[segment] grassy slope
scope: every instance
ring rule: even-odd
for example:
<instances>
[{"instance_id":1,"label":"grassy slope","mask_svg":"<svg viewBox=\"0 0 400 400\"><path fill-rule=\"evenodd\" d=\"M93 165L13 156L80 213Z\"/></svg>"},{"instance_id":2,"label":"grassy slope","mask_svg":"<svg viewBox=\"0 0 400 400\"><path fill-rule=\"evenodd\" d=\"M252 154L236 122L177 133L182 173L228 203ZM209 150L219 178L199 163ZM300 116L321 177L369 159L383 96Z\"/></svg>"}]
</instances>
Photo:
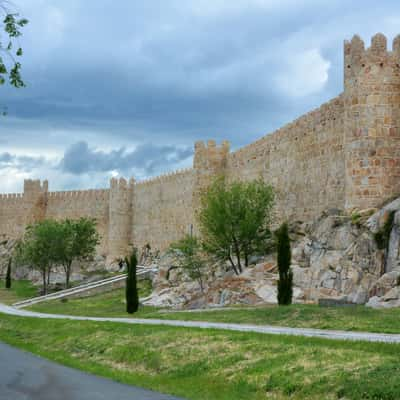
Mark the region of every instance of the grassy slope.
<instances>
[{"instance_id":1,"label":"grassy slope","mask_svg":"<svg viewBox=\"0 0 400 400\"><path fill-rule=\"evenodd\" d=\"M188 320L203 320L217 322L229 322L259 324L266 324L297 327L364 331L394 333L400 333L400 309L374 310L363 306L349 307L321 307L313 305L293 305L288 307L271 306L240 309L200 312L181 312L171 313L149 307L142 308L134 317ZM35 305L30 309L42 312L76 315L120 317L130 317L125 313L124 292L123 289L84 299L72 299L65 303L58 301L47 302Z\"/></svg>"},{"instance_id":2,"label":"grassy slope","mask_svg":"<svg viewBox=\"0 0 400 400\"><path fill-rule=\"evenodd\" d=\"M37 288L32 285L30 281L24 280L13 280L12 285L10 289L6 289L4 286L4 282L0 282L1 287L0 288L0 302L6 304L12 304L18 301L33 297L37 295Z\"/></svg>"},{"instance_id":3,"label":"grassy slope","mask_svg":"<svg viewBox=\"0 0 400 400\"><path fill-rule=\"evenodd\" d=\"M272 399L373 399L392 400L397 399L400 392L400 345L332 341L326 340L232 332L152 326L134 326L112 323L100 323L84 321L43 320L0 315L0 340L4 341L70 366L79 368L123 382L137 385L195 400Z\"/></svg>"}]
</instances>

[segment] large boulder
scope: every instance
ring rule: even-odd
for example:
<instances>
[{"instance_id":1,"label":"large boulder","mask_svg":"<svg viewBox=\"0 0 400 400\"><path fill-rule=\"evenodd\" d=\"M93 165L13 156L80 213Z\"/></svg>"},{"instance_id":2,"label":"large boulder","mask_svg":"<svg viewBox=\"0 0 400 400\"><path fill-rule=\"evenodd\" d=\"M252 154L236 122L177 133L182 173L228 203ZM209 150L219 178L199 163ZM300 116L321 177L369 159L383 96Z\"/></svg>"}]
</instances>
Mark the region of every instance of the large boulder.
<instances>
[{"instance_id":1,"label":"large boulder","mask_svg":"<svg viewBox=\"0 0 400 400\"><path fill-rule=\"evenodd\" d=\"M400 271L392 271L385 274L374 284L369 293L370 297L366 305L373 308L383 308L400 307Z\"/></svg>"}]
</instances>

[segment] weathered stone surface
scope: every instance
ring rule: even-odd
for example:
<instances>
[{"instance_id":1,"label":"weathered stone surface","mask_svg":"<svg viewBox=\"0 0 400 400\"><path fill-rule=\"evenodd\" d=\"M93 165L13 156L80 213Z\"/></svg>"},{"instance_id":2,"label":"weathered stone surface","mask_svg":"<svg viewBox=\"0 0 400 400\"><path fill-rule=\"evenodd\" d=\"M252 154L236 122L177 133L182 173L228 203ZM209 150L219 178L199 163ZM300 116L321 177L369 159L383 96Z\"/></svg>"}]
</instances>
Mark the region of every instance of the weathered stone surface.
<instances>
[{"instance_id":1,"label":"weathered stone surface","mask_svg":"<svg viewBox=\"0 0 400 400\"><path fill-rule=\"evenodd\" d=\"M400 307L400 271L392 271L385 274L375 283L370 291L369 295L371 296L366 305L373 308L383 308Z\"/></svg>"},{"instance_id":2,"label":"weathered stone surface","mask_svg":"<svg viewBox=\"0 0 400 400\"><path fill-rule=\"evenodd\" d=\"M400 277L400 271L391 271L381 276L373 285L370 290L369 295L371 297L376 296L381 297L383 296L394 287L398 286Z\"/></svg>"},{"instance_id":3,"label":"weathered stone surface","mask_svg":"<svg viewBox=\"0 0 400 400\"><path fill-rule=\"evenodd\" d=\"M389 244L387 257L386 262L385 271L388 272L396 270L400 270L399 260L400 240L400 211L396 211L394 218L393 227L390 234Z\"/></svg>"},{"instance_id":4,"label":"weathered stone surface","mask_svg":"<svg viewBox=\"0 0 400 400\"><path fill-rule=\"evenodd\" d=\"M294 287L294 302L316 302L320 299L346 299L347 303L364 304L375 295L383 296L397 284L400 271L389 272L381 277L384 257L382 251L377 249L372 232L363 224L353 222L351 217L344 214L335 215L332 210L311 224L297 224L293 230L295 239L292 243L292 267ZM163 297L164 304L173 304L177 307L183 308L201 304L201 308L222 305L276 303L278 274L274 254L257 263L259 264L248 266L240 276L235 276L231 270L227 270L227 266L216 264L212 266L206 280L204 294L199 293L199 288L190 284L190 279L178 270L168 274L164 271L171 267L171 259L163 258L158 276L154 279L154 287L162 289L169 288L168 295L172 297L168 301ZM156 289L154 302L158 304L160 296ZM392 299L387 301L394 303Z\"/></svg>"}]
</instances>

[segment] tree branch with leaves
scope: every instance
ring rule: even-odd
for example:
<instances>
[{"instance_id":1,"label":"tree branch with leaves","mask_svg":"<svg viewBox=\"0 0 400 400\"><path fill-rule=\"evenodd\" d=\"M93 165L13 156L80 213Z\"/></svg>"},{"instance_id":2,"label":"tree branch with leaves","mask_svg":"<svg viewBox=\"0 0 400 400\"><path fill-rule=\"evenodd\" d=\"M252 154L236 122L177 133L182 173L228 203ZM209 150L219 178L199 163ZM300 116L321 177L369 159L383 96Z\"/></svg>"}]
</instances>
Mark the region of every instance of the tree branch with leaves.
<instances>
[{"instance_id":1,"label":"tree branch with leaves","mask_svg":"<svg viewBox=\"0 0 400 400\"><path fill-rule=\"evenodd\" d=\"M197 281L203 294L204 290L204 277L207 266L207 261L204 256L201 242L196 236L187 235L186 236L170 245L169 252L174 258L178 268L186 272L190 278Z\"/></svg>"},{"instance_id":2,"label":"tree branch with leaves","mask_svg":"<svg viewBox=\"0 0 400 400\"><path fill-rule=\"evenodd\" d=\"M23 50L19 42L19 39L22 34L22 30L28 23L28 19L20 17L19 13L15 12L14 6L8 0L0 0L0 82L0 86L4 85L7 83L16 88L22 88L26 86L21 75L21 64L19 60L23 54ZM7 112L3 109L2 113L3 115Z\"/></svg>"}]
</instances>

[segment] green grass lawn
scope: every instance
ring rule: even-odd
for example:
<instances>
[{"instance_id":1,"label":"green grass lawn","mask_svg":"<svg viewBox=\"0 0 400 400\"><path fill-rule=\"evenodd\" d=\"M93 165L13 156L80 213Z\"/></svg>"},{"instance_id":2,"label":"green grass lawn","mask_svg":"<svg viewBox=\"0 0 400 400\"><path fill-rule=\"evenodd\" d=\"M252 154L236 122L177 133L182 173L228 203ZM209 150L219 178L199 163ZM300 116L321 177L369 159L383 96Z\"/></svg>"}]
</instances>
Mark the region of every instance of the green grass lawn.
<instances>
[{"instance_id":1,"label":"green grass lawn","mask_svg":"<svg viewBox=\"0 0 400 400\"><path fill-rule=\"evenodd\" d=\"M30 281L24 280L13 280L12 285L10 289L5 289L4 281L0 282L0 303L8 304L12 304L18 301L37 296L38 288L33 286Z\"/></svg>"},{"instance_id":2,"label":"green grass lawn","mask_svg":"<svg viewBox=\"0 0 400 400\"><path fill-rule=\"evenodd\" d=\"M271 306L223 310L190 312L168 312L150 307L144 307L132 317L189 320L259 324L265 324L296 327L363 331L393 333L400 333L400 309L375 310L363 306L345 307L320 307L316 305L292 305L283 307ZM82 299L72 299L65 303L58 300L38 304L30 308L36 311L60 314L113 317L130 317L125 311L124 289Z\"/></svg>"},{"instance_id":3,"label":"green grass lawn","mask_svg":"<svg viewBox=\"0 0 400 400\"><path fill-rule=\"evenodd\" d=\"M78 368L122 382L136 385L194 400L219 400L304 399L313 400L346 399L350 400L371 399L392 400L399 399L400 387L400 345L336 341L317 339L210 330L152 326L133 326L115 323L104 323L85 321L44 320L0 315L0 340L72 367Z\"/></svg>"}]
</instances>

